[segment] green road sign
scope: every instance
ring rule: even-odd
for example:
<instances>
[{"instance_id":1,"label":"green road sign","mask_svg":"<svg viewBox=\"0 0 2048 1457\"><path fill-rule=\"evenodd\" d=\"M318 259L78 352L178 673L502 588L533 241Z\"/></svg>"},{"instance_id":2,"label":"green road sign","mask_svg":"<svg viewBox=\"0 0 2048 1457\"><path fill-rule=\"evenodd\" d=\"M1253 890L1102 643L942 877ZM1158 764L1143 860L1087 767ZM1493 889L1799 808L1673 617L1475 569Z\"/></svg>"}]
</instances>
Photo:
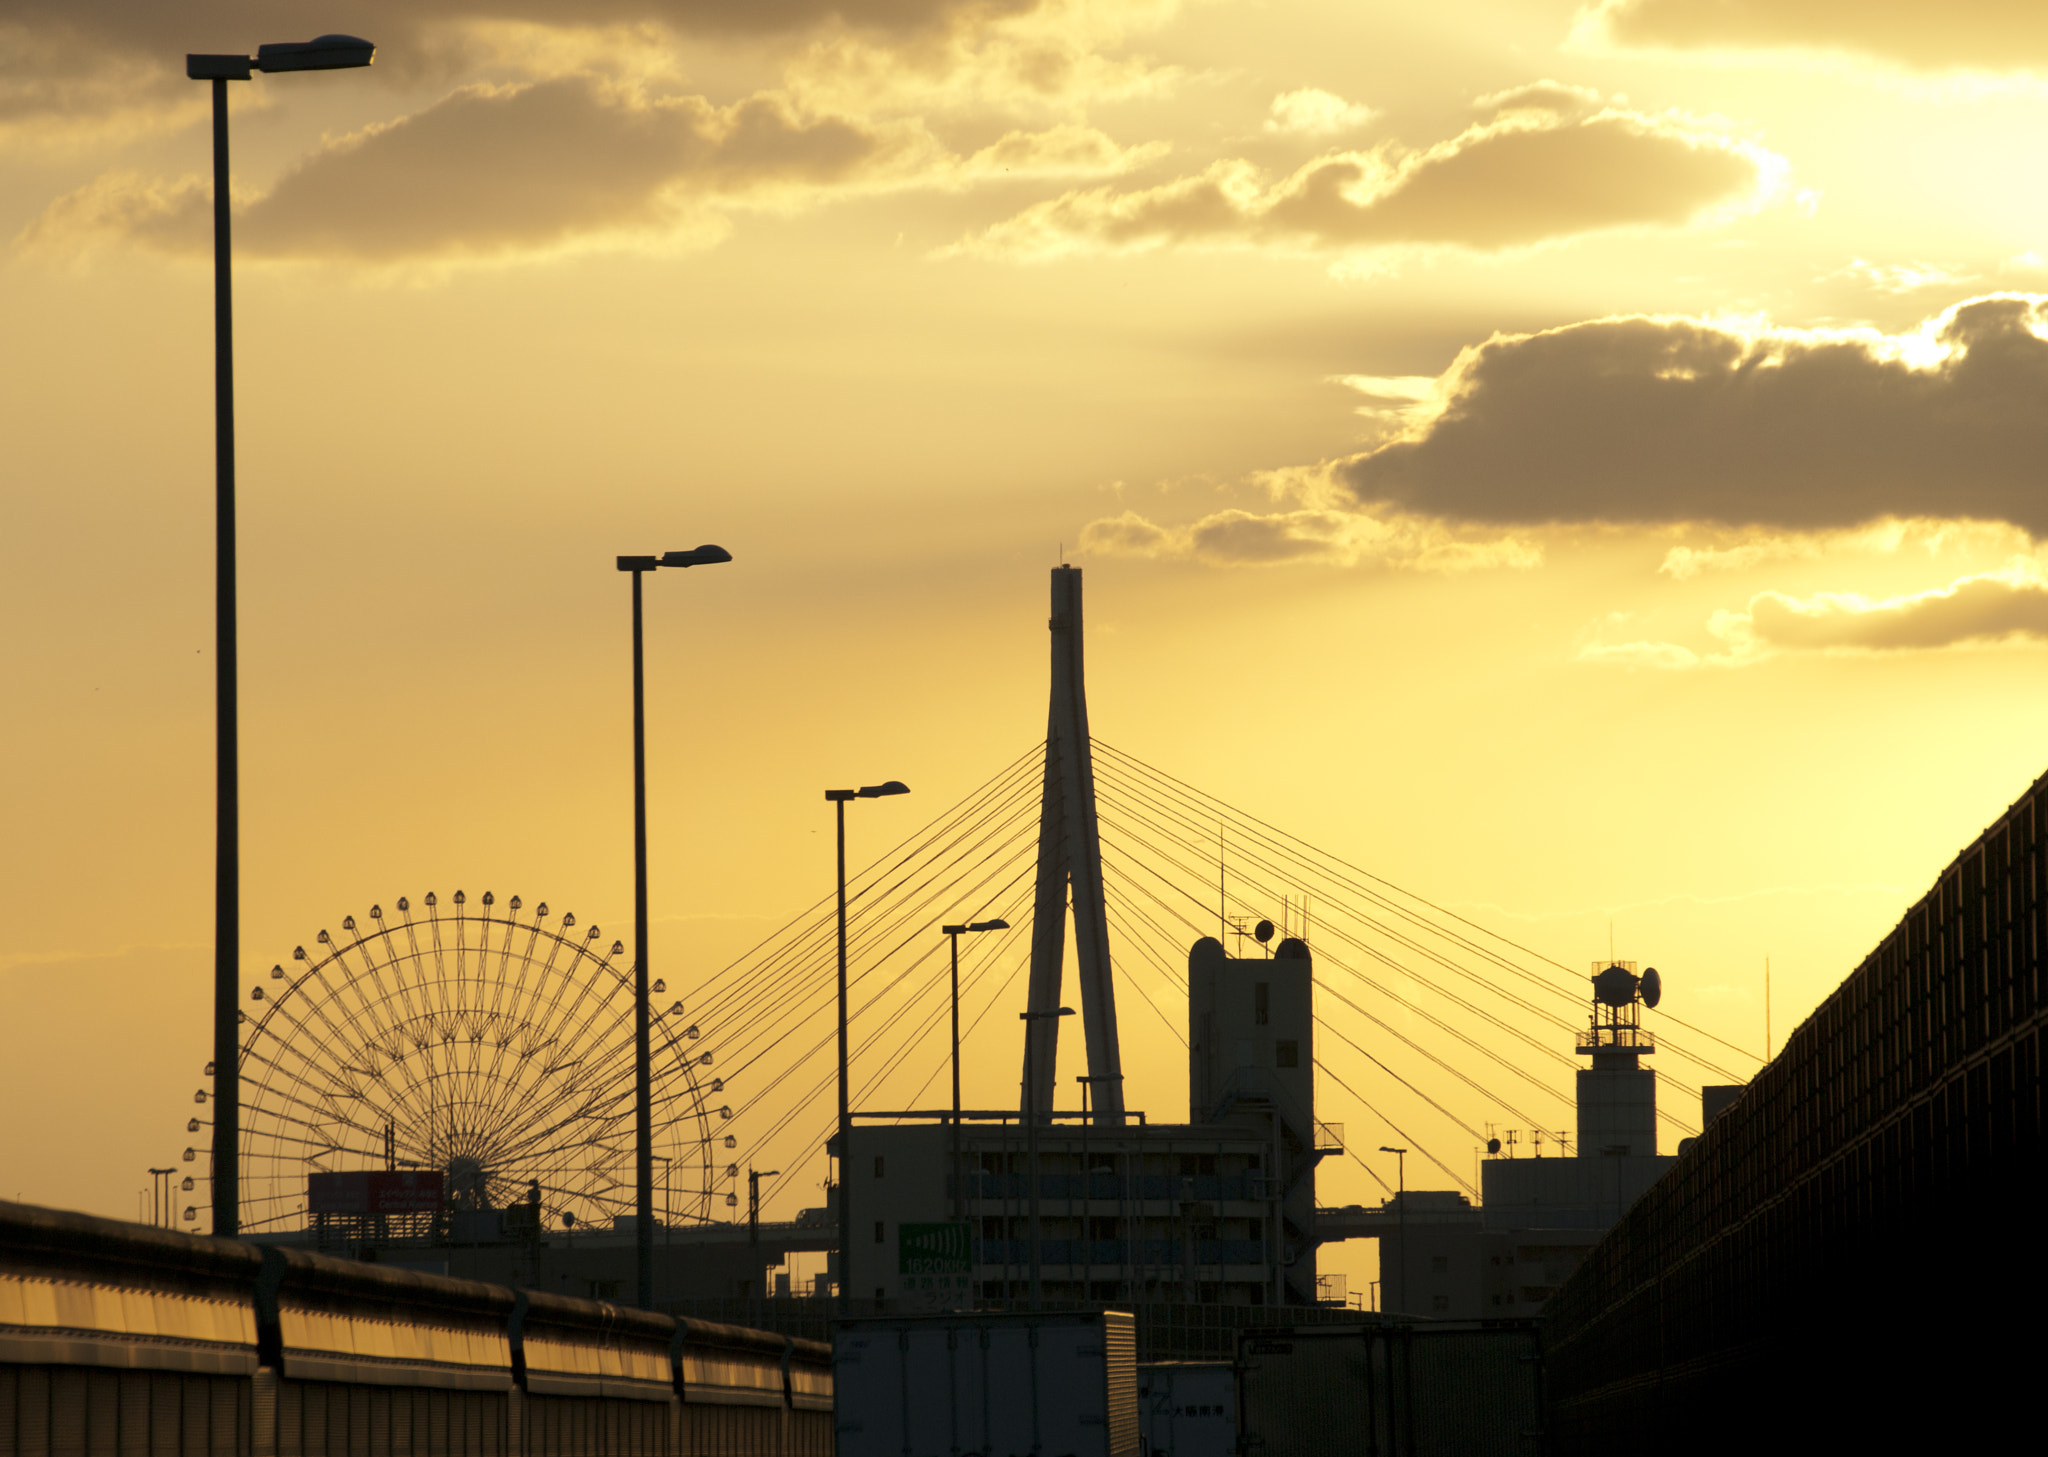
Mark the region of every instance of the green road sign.
<instances>
[{"instance_id":1,"label":"green road sign","mask_svg":"<svg viewBox=\"0 0 2048 1457\"><path fill-rule=\"evenodd\" d=\"M968 1223L904 1223L899 1226L899 1273L904 1276L964 1276L971 1273L971 1228Z\"/></svg>"}]
</instances>

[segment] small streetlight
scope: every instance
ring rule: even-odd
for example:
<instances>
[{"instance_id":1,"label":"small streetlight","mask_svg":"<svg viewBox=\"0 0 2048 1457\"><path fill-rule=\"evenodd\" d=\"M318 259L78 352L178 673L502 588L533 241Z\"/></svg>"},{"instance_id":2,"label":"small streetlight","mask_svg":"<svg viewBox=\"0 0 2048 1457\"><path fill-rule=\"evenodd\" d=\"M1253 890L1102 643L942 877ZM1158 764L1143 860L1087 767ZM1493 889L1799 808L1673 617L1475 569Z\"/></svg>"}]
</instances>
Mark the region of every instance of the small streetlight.
<instances>
[{"instance_id":1,"label":"small streetlight","mask_svg":"<svg viewBox=\"0 0 2048 1457\"><path fill-rule=\"evenodd\" d=\"M959 937L963 934L1009 929L1009 923L999 918L960 925L944 925L941 932L949 938L951 963L950 997L951 1001L952 1143L952 1157L955 1190L954 1211L956 1221L964 1217L964 1176L961 1169L961 1116L962 1110L960 1068L959 979L958 967Z\"/></svg>"},{"instance_id":2,"label":"small streetlight","mask_svg":"<svg viewBox=\"0 0 2048 1457\"><path fill-rule=\"evenodd\" d=\"M1398 1293L1399 1308L1402 1313L1407 1313L1407 1291L1406 1273L1408 1254L1405 1241L1405 1149L1382 1145L1379 1151L1397 1155L1397 1241L1400 1247Z\"/></svg>"},{"instance_id":3,"label":"small streetlight","mask_svg":"<svg viewBox=\"0 0 2048 1457\"><path fill-rule=\"evenodd\" d=\"M227 82L251 80L252 73L357 68L374 62L375 45L354 37L326 34L310 42L262 45L256 55L187 54L187 78L210 81L212 93L216 436L216 856L214 991L214 1093L212 1234L225 1238L239 1235L239 923L239 736L229 139Z\"/></svg>"},{"instance_id":4,"label":"small streetlight","mask_svg":"<svg viewBox=\"0 0 2048 1457\"><path fill-rule=\"evenodd\" d=\"M1040 1184L1037 1134L1039 1115L1034 1105L1033 1081L1028 1075L1025 1080L1025 1108L1027 1127L1027 1171L1030 1299L1033 1310L1040 1308L1042 1303L1040 1244ZM1054 1010L1019 1013L1020 1020L1026 1022L1026 1069L1036 1066L1032 1056L1036 1022L1075 1015L1072 1008L1062 1006Z\"/></svg>"},{"instance_id":5,"label":"small streetlight","mask_svg":"<svg viewBox=\"0 0 2048 1457\"><path fill-rule=\"evenodd\" d=\"M759 1181L765 1177L773 1177L780 1174L780 1170L755 1170L750 1166L748 1170L749 1192L748 1224L750 1246L758 1246L759 1238Z\"/></svg>"},{"instance_id":6,"label":"small streetlight","mask_svg":"<svg viewBox=\"0 0 2048 1457\"><path fill-rule=\"evenodd\" d=\"M617 570L631 573L636 953L634 989L637 1220L636 1231L638 1306L651 1311L654 1303L653 1200L653 1150L649 986L650 945L647 880L644 693L642 610L642 575L662 567L686 567L731 562L732 556L722 547L707 544L690 551L670 551L660 556L618 556Z\"/></svg>"},{"instance_id":7,"label":"small streetlight","mask_svg":"<svg viewBox=\"0 0 2048 1457\"><path fill-rule=\"evenodd\" d=\"M837 940L838 1018L837 1042L839 1181L839 1303L842 1314L850 1313L852 1228L848 1172L851 1158L851 1128L849 1066L845 805L849 800L878 798L910 793L908 787L896 779L877 785L863 786L856 790L827 790L824 797L835 805L837 840Z\"/></svg>"}]
</instances>

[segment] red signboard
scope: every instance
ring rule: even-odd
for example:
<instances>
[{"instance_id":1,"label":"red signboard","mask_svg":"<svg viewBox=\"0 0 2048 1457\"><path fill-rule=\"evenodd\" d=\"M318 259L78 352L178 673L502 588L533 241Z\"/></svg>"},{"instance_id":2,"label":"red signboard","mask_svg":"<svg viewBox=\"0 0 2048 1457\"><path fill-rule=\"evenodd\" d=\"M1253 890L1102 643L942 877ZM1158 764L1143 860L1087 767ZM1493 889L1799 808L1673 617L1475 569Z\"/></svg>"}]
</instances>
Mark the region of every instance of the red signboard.
<instances>
[{"instance_id":1,"label":"red signboard","mask_svg":"<svg viewBox=\"0 0 2048 1457\"><path fill-rule=\"evenodd\" d=\"M308 1211L314 1214L394 1214L432 1212L442 1207L444 1176L440 1171L355 1171L330 1173L314 1172L308 1178Z\"/></svg>"}]
</instances>

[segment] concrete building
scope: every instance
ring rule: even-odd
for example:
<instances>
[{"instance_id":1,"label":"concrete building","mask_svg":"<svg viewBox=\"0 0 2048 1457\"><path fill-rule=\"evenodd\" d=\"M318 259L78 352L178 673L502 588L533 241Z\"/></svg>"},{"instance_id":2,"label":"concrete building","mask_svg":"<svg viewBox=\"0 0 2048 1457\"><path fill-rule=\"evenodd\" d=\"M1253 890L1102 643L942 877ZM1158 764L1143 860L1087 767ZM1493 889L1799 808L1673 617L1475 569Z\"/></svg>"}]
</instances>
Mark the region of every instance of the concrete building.
<instances>
[{"instance_id":1,"label":"concrete building","mask_svg":"<svg viewBox=\"0 0 2048 1457\"><path fill-rule=\"evenodd\" d=\"M1653 1037L1640 1026L1640 1008L1661 993L1654 969L1637 977L1635 963L1606 961L1595 964L1591 1017L1574 1050L1591 1061L1577 1072L1577 1141L1563 1143L1564 1156L1515 1157L1515 1146L1494 1141L1480 1169L1481 1204L1475 1208L1462 1192L1413 1190L1377 1206L1318 1210L1319 1241L1374 1237L1380 1241L1382 1309L1431 1318L1465 1319L1535 1315L1611 1225L1675 1160L1657 1151L1655 1074L1639 1061L1655 1051Z\"/></svg>"},{"instance_id":2,"label":"concrete building","mask_svg":"<svg viewBox=\"0 0 2048 1457\"><path fill-rule=\"evenodd\" d=\"M1096 1123L1066 1112L1032 1127L1014 1112L922 1112L874 1116L856 1126L845 1170L856 1230L846 1269L854 1296L935 1306L1047 1299L1101 1301L1163 1300L1256 1305L1315 1304L1314 1173L1319 1158L1338 1150L1335 1131L1314 1121L1312 962L1302 941L1284 940L1271 958L1230 958L1214 938L1203 938L1189 953L1190 1124ZM951 1256L936 1264L930 1253L943 1225L966 1226Z\"/></svg>"}]
</instances>

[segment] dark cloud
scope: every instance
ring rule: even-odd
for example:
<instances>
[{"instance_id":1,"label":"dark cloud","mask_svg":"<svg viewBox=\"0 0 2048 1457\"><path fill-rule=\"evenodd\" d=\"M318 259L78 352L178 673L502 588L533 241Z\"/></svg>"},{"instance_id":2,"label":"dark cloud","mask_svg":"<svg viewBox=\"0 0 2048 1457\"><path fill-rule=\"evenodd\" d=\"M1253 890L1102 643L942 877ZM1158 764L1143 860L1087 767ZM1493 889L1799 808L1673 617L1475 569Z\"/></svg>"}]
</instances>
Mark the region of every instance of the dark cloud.
<instances>
[{"instance_id":1,"label":"dark cloud","mask_svg":"<svg viewBox=\"0 0 2048 1457\"><path fill-rule=\"evenodd\" d=\"M263 42L309 39L317 32L361 35L379 44L377 67L399 78L451 75L467 53L462 28L475 22L512 21L565 30L648 23L685 35L776 35L838 23L855 29L902 34L1029 10L1038 0L576 0L329 0L317 7L280 5L273 0L9 0L0 13L0 124L63 117L88 117L155 98L162 105L191 92L182 61L187 52L251 52Z\"/></svg>"},{"instance_id":2,"label":"dark cloud","mask_svg":"<svg viewBox=\"0 0 2048 1457\"><path fill-rule=\"evenodd\" d=\"M697 97L651 102L615 95L585 78L567 78L523 87L469 87L418 114L327 146L284 175L274 189L242 210L236 225L237 249L257 257L335 257L382 261L455 251L486 252L542 247L579 233L656 225L696 200L742 197L781 187L813 187L855 180L921 154L924 134L906 127L883 133L841 118L798 118L777 98L756 97L724 109ZM173 189L114 177L59 202L37 227L48 235L112 229L172 249L202 249L210 236L209 194L198 180Z\"/></svg>"},{"instance_id":3,"label":"dark cloud","mask_svg":"<svg viewBox=\"0 0 2048 1457\"><path fill-rule=\"evenodd\" d=\"M1452 572L1501 567L1528 568L1541 562L1541 548L1516 536L1492 537L1459 532L1438 521L1395 515L1380 519L1343 511L1309 507L1268 512L1224 509L1182 526L1160 526L1133 510L1087 523L1080 536L1079 549L1085 554L1196 562L1213 567L1270 566L1309 563L1345 566L1372 564L1427 571Z\"/></svg>"},{"instance_id":4,"label":"dark cloud","mask_svg":"<svg viewBox=\"0 0 2048 1457\"><path fill-rule=\"evenodd\" d=\"M962 186L985 180L1115 174L1153 157L1157 147L1122 148L1098 131L1073 124L1005 135L973 155L955 155L915 120L877 122L804 112L779 93L760 94L725 108L698 96L655 98L574 75L522 86L467 86L417 114L329 142L284 174L267 194L237 203L237 251L257 257L368 262L531 253L606 233L655 242L724 208L753 204L788 205L847 190ZM210 187L199 176L168 183L116 172L55 202L23 236L27 246L64 250L108 235L171 251L197 252L211 246Z\"/></svg>"},{"instance_id":5,"label":"dark cloud","mask_svg":"<svg viewBox=\"0 0 2048 1457\"><path fill-rule=\"evenodd\" d=\"M1862 54L1910 69L2009 72L2048 65L2048 7L2032 0L1763 0L1609 0L1588 10L1587 18L1623 45L1676 49L1801 50Z\"/></svg>"},{"instance_id":6,"label":"dark cloud","mask_svg":"<svg viewBox=\"0 0 2048 1457\"><path fill-rule=\"evenodd\" d=\"M1994 295L1959 304L1910 335L1757 329L1693 319L1621 318L1494 340L1467 351L1443 378L1441 411L1411 427L1403 438L1343 464L1339 473L1360 503L1392 502L1429 515L1497 523L1698 521L1807 530L1849 526L1886 517L1972 518L2012 522L2037 536L2048 535L2048 355L2048 296Z\"/></svg>"},{"instance_id":7,"label":"dark cloud","mask_svg":"<svg viewBox=\"0 0 2048 1457\"><path fill-rule=\"evenodd\" d=\"M1571 119L1543 105L1476 128L1426 150L1390 158L1386 153L1345 153L1317 159L1271 189L1261 187L1248 163L1221 162L1200 175L1138 192L1076 191L1031 208L959 246L961 252L1044 259L1075 251L1135 249L1173 243L1249 242L1288 246L1452 245L1495 250L1620 226L1682 224L1713 208L1754 204L1783 166L1763 150L1680 119L1611 111Z\"/></svg>"},{"instance_id":8,"label":"dark cloud","mask_svg":"<svg viewBox=\"0 0 2048 1457\"><path fill-rule=\"evenodd\" d=\"M2005 569L1963 577L1942 588L1887 598L1832 592L1801 598L1770 590L1752 596L1743 611L1716 611L1706 626L1722 648L1703 654L1676 642L1652 641L1586 644L1576 655L1583 661L1628 667L1673 670L1746 667L1788 654L1852 654L1927 651L2001 644L2048 645L2048 584L2033 559L2021 558Z\"/></svg>"},{"instance_id":9,"label":"dark cloud","mask_svg":"<svg viewBox=\"0 0 2048 1457\"><path fill-rule=\"evenodd\" d=\"M2030 572L2006 572L1967 577L1936 591L1880 600L1829 593L1802 600L1774 592L1757 595L1737 622L1716 624L1725 636L1739 624L1758 647L1788 650L1890 650L1925 649L2019 637L2048 639L2048 584Z\"/></svg>"}]
</instances>

